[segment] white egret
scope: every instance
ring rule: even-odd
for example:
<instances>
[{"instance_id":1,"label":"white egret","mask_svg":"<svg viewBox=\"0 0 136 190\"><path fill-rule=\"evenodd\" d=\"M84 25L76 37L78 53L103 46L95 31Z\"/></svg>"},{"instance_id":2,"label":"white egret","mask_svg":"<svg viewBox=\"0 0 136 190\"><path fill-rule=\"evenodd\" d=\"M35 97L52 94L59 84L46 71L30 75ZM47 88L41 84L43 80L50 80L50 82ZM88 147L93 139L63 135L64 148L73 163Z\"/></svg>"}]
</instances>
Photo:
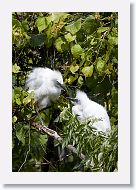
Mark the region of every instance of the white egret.
<instances>
[{"instance_id":1,"label":"white egret","mask_svg":"<svg viewBox=\"0 0 136 190\"><path fill-rule=\"evenodd\" d=\"M78 90L77 90L75 98L70 98L73 104L72 111L73 114L77 116L78 120L82 122L86 121L91 120L91 118L97 119L93 122L93 125L90 121L90 126L96 129L105 133L109 131L111 129L109 117L105 108L101 105L89 99L86 93L82 91Z\"/></svg>"},{"instance_id":2,"label":"white egret","mask_svg":"<svg viewBox=\"0 0 136 190\"><path fill-rule=\"evenodd\" d=\"M30 74L29 74L27 79L26 82L26 88L28 88L28 92L34 92L34 98L35 100L38 104L38 108L40 109L45 108L48 106L50 106L51 102L53 102L57 100L61 93L62 88L64 88L63 78L61 73L60 72L56 70L52 70L48 68L43 68L37 67L39 68L34 68Z\"/></svg>"}]
</instances>

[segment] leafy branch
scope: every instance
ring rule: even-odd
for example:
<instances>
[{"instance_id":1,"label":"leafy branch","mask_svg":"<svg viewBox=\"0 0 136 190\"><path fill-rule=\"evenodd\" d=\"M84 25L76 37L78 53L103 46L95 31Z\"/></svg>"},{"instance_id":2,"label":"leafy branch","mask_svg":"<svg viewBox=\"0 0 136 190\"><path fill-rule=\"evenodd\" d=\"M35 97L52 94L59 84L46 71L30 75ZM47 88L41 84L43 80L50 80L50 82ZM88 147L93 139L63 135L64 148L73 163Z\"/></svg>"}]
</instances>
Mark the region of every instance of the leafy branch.
<instances>
[{"instance_id":1,"label":"leafy branch","mask_svg":"<svg viewBox=\"0 0 136 190\"><path fill-rule=\"evenodd\" d=\"M57 132L51 129L50 129L44 125L38 123L32 122L32 124L31 125L41 133L44 133L52 137L60 143L62 143L62 141L63 139L59 136ZM68 146L67 144L67 149L71 152L79 156L80 159L83 160L85 159L85 155L81 153L79 154L77 150L74 146L69 144Z\"/></svg>"}]
</instances>

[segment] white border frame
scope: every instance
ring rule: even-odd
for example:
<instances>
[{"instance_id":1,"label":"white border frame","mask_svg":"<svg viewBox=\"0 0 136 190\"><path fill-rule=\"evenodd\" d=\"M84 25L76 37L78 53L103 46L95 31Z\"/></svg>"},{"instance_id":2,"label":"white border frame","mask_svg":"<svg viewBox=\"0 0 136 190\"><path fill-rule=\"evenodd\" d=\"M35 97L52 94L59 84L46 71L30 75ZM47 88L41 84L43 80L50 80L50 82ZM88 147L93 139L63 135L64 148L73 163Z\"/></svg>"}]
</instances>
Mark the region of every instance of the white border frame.
<instances>
[{"instance_id":1,"label":"white border frame","mask_svg":"<svg viewBox=\"0 0 136 190\"><path fill-rule=\"evenodd\" d=\"M10 1L6 0L2 0L0 7L0 34L1 58L1 62L2 66L0 70L0 85L1 89L0 108L1 123L0 132L0 143L1 147L0 158L0 181L4 184L130 184L130 6L129 1L117 0L70 0L50 0L42 1L44 0L22 1L14 0ZM51 172L47 173L41 172L12 172L12 148L11 143L12 137L11 133L12 123L12 75L11 71L12 69L12 34L11 36L12 28L12 12L24 12L28 11L35 12L66 12L70 11L79 12L91 12L95 11L100 12L118 12L119 20L119 73L118 77L119 87L119 115L118 113L119 119L118 125L119 131L119 159L118 166L119 164L118 172L71 172Z\"/></svg>"}]
</instances>

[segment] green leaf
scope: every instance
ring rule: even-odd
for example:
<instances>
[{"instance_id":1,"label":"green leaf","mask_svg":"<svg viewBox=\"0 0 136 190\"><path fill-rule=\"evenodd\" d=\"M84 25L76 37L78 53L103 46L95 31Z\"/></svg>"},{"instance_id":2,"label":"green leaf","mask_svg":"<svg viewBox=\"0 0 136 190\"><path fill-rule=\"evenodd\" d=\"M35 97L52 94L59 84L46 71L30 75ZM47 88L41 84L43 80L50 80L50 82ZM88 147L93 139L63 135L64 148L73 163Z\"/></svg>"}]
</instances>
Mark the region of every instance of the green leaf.
<instances>
[{"instance_id":1,"label":"green leaf","mask_svg":"<svg viewBox=\"0 0 136 190\"><path fill-rule=\"evenodd\" d=\"M69 121L70 116L71 116L69 111L67 107L65 107L60 114L59 117L60 122L65 121L63 120L68 121Z\"/></svg>"},{"instance_id":2,"label":"green leaf","mask_svg":"<svg viewBox=\"0 0 136 190\"><path fill-rule=\"evenodd\" d=\"M117 58L115 57L114 56L112 60L113 64L117 64L118 62Z\"/></svg>"},{"instance_id":3,"label":"green leaf","mask_svg":"<svg viewBox=\"0 0 136 190\"><path fill-rule=\"evenodd\" d=\"M31 98L32 97L28 96L27 97L23 99L23 104L25 105L31 102Z\"/></svg>"},{"instance_id":4,"label":"green leaf","mask_svg":"<svg viewBox=\"0 0 136 190\"><path fill-rule=\"evenodd\" d=\"M23 145L25 144L25 140L26 130L24 130L23 125L19 124L17 124L16 129L16 135L19 141L20 141L24 144Z\"/></svg>"},{"instance_id":5,"label":"green leaf","mask_svg":"<svg viewBox=\"0 0 136 190\"><path fill-rule=\"evenodd\" d=\"M13 29L16 28L22 27L21 26L21 22L18 20L14 18L13 17L12 22Z\"/></svg>"},{"instance_id":6,"label":"green leaf","mask_svg":"<svg viewBox=\"0 0 136 190\"><path fill-rule=\"evenodd\" d=\"M55 22L59 22L59 20L64 20L70 15L64 12L53 12L53 14L52 12L50 16L51 20L51 21Z\"/></svg>"},{"instance_id":7,"label":"green leaf","mask_svg":"<svg viewBox=\"0 0 136 190\"><path fill-rule=\"evenodd\" d=\"M66 31L70 32L73 36L75 34L80 30L81 26L81 19L78 19L77 21L69 25L68 25L65 27Z\"/></svg>"},{"instance_id":8,"label":"green leaf","mask_svg":"<svg viewBox=\"0 0 136 190\"><path fill-rule=\"evenodd\" d=\"M96 67L97 72L100 74L104 71L105 63L105 62L100 56L97 60Z\"/></svg>"},{"instance_id":9,"label":"green leaf","mask_svg":"<svg viewBox=\"0 0 136 190\"><path fill-rule=\"evenodd\" d=\"M45 145L45 144L47 141L48 140L47 135L39 135L39 140L41 144L41 145Z\"/></svg>"},{"instance_id":10,"label":"green leaf","mask_svg":"<svg viewBox=\"0 0 136 190\"><path fill-rule=\"evenodd\" d=\"M98 26L99 26L99 23L96 19L95 21L95 17L93 15L89 15L91 16L88 16L85 20L82 25L82 28L85 33L91 34L96 31Z\"/></svg>"},{"instance_id":11,"label":"green leaf","mask_svg":"<svg viewBox=\"0 0 136 190\"><path fill-rule=\"evenodd\" d=\"M78 57L83 53L83 51L82 47L78 44L77 44L73 46L72 45L71 52L73 55L73 56L77 58Z\"/></svg>"},{"instance_id":12,"label":"green leaf","mask_svg":"<svg viewBox=\"0 0 136 190\"><path fill-rule=\"evenodd\" d=\"M78 71L79 67L78 65L73 66L75 65L71 65L70 68L71 73L74 74L75 74L76 71Z\"/></svg>"},{"instance_id":13,"label":"green leaf","mask_svg":"<svg viewBox=\"0 0 136 190\"><path fill-rule=\"evenodd\" d=\"M100 34L104 32L109 30L111 28L109 27L99 27L97 31L97 33L101 33Z\"/></svg>"},{"instance_id":14,"label":"green leaf","mask_svg":"<svg viewBox=\"0 0 136 190\"><path fill-rule=\"evenodd\" d=\"M70 76L68 79L68 83L71 84L78 78L78 74L76 75L74 76L76 77Z\"/></svg>"},{"instance_id":15,"label":"green leaf","mask_svg":"<svg viewBox=\"0 0 136 190\"><path fill-rule=\"evenodd\" d=\"M87 66L82 69L82 73L83 73L85 77L91 77L93 73L93 65L89 66Z\"/></svg>"},{"instance_id":16,"label":"green leaf","mask_svg":"<svg viewBox=\"0 0 136 190\"><path fill-rule=\"evenodd\" d=\"M57 38L55 42L55 46L59 52L63 52L62 45L65 44L65 40L64 42L60 36L59 38Z\"/></svg>"},{"instance_id":17,"label":"green leaf","mask_svg":"<svg viewBox=\"0 0 136 190\"><path fill-rule=\"evenodd\" d=\"M13 116L12 121L14 124L17 120L17 117L15 116Z\"/></svg>"},{"instance_id":18,"label":"green leaf","mask_svg":"<svg viewBox=\"0 0 136 190\"><path fill-rule=\"evenodd\" d=\"M100 162L101 161L103 156L103 152L100 152L98 155L98 162Z\"/></svg>"},{"instance_id":19,"label":"green leaf","mask_svg":"<svg viewBox=\"0 0 136 190\"><path fill-rule=\"evenodd\" d=\"M27 94L27 98L26 96L23 100L23 104L25 105L31 102L31 101L34 97L34 92L32 90L32 92ZM26 95L26 92L24 90L24 95ZM23 96L23 93L22 94Z\"/></svg>"},{"instance_id":20,"label":"green leaf","mask_svg":"<svg viewBox=\"0 0 136 190\"><path fill-rule=\"evenodd\" d=\"M14 64L12 67L12 72L15 73L19 73L20 72L20 68L21 67L17 66L17 64Z\"/></svg>"},{"instance_id":21,"label":"green leaf","mask_svg":"<svg viewBox=\"0 0 136 190\"><path fill-rule=\"evenodd\" d=\"M108 41L110 44L111 45L118 45L118 37L116 37L109 35L108 37Z\"/></svg>"},{"instance_id":22,"label":"green leaf","mask_svg":"<svg viewBox=\"0 0 136 190\"><path fill-rule=\"evenodd\" d=\"M45 29L46 29L47 26L46 23L45 17L41 17L39 16L36 21L35 25L36 25L39 31L39 33Z\"/></svg>"},{"instance_id":23,"label":"green leaf","mask_svg":"<svg viewBox=\"0 0 136 190\"><path fill-rule=\"evenodd\" d=\"M21 105L22 104L20 99L18 98L16 98L16 104Z\"/></svg>"},{"instance_id":24,"label":"green leaf","mask_svg":"<svg viewBox=\"0 0 136 190\"><path fill-rule=\"evenodd\" d=\"M47 24L48 26L52 21L52 20L51 16L47 16L49 17L45 17Z\"/></svg>"},{"instance_id":25,"label":"green leaf","mask_svg":"<svg viewBox=\"0 0 136 190\"><path fill-rule=\"evenodd\" d=\"M84 82L83 77L81 75L78 79L78 81L79 87L80 85L81 87Z\"/></svg>"},{"instance_id":26,"label":"green leaf","mask_svg":"<svg viewBox=\"0 0 136 190\"><path fill-rule=\"evenodd\" d=\"M69 33L65 35L64 36L68 43L69 43L75 40L76 39L76 35L73 36Z\"/></svg>"},{"instance_id":27,"label":"green leaf","mask_svg":"<svg viewBox=\"0 0 136 190\"><path fill-rule=\"evenodd\" d=\"M33 62L31 57L28 61L28 64L32 64Z\"/></svg>"},{"instance_id":28,"label":"green leaf","mask_svg":"<svg viewBox=\"0 0 136 190\"><path fill-rule=\"evenodd\" d=\"M45 35L43 34L39 34L37 35L33 35L30 40L32 46L34 47L38 46L42 46L44 44L45 40Z\"/></svg>"}]
</instances>

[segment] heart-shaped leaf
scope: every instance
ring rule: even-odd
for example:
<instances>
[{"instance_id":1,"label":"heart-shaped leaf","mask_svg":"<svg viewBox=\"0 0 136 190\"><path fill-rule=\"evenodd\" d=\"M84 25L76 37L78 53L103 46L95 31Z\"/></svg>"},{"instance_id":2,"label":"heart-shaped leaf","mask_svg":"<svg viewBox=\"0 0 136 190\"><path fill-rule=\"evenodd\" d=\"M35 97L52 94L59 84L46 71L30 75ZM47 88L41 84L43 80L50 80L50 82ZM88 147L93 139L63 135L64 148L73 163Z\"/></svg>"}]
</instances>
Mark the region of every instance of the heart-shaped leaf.
<instances>
[{"instance_id":1,"label":"heart-shaped leaf","mask_svg":"<svg viewBox=\"0 0 136 190\"><path fill-rule=\"evenodd\" d=\"M73 66L75 65L71 65L70 68L71 73L74 74L75 74L76 71L78 71L79 67L78 65Z\"/></svg>"}]
</instances>

